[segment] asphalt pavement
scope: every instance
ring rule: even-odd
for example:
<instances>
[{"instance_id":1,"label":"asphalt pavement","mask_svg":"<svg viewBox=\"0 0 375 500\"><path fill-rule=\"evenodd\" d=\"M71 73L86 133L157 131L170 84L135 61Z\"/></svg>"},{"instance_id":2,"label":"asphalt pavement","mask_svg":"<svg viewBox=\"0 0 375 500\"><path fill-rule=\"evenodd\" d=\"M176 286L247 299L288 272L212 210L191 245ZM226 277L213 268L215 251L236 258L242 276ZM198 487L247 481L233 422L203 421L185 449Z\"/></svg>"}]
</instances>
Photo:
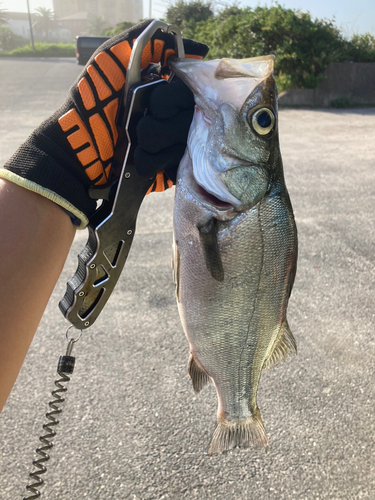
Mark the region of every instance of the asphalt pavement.
<instances>
[{"instance_id":1,"label":"asphalt pavement","mask_svg":"<svg viewBox=\"0 0 375 500\"><path fill-rule=\"evenodd\" d=\"M216 421L216 393L211 385L195 396L187 373L188 345L182 330L175 301L171 267L173 188L166 193L149 195L141 209L136 237L123 275L102 315L74 347L76 368L69 386L68 397L48 466L42 497L50 500L113 499L255 499L259 500L304 499L375 499L375 334L374 330L375 156L375 109L332 110L280 110L280 139L286 178L299 230L299 256L297 276L288 311L289 323L298 343L298 356L263 375L259 390L259 404L270 441L269 453L259 449L235 450L225 455L210 457L205 453ZM66 281L74 274L77 262L76 256L86 243L86 231L78 233L60 279L57 284L12 393L0 417L0 499L7 500L22 499L47 408L59 355L64 353L66 323L57 306L64 293ZM72 59L50 60L0 59L0 159L1 165L36 126L62 103L69 88L81 70Z\"/></svg>"}]
</instances>

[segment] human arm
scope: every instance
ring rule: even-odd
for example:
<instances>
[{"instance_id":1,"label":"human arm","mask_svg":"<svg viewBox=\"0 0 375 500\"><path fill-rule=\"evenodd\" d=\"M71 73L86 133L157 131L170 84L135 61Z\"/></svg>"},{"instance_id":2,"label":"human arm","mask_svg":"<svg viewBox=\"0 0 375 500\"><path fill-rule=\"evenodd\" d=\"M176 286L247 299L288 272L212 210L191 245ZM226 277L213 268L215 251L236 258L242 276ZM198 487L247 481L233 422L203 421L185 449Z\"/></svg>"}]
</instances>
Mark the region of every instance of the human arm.
<instances>
[{"instance_id":1,"label":"human arm","mask_svg":"<svg viewBox=\"0 0 375 500\"><path fill-rule=\"evenodd\" d=\"M40 195L16 185L6 180L0 179L0 316L1 320L0 333L0 412L3 407L16 379L53 289L61 272L75 233L75 229L69 216L56 204Z\"/></svg>"}]
</instances>

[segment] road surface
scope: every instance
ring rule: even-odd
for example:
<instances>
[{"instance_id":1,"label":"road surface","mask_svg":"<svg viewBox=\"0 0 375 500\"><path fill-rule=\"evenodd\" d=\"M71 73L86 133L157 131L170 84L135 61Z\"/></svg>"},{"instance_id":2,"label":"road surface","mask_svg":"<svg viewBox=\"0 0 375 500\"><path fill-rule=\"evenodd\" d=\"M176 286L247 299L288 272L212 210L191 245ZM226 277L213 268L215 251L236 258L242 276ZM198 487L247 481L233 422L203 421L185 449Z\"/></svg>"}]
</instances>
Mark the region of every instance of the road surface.
<instances>
[{"instance_id":1,"label":"road surface","mask_svg":"<svg viewBox=\"0 0 375 500\"><path fill-rule=\"evenodd\" d=\"M237 450L221 456L207 457L206 450L215 425L216 395L212 385L196 396L187 375L188 346L178 317L170 266L172 231L173 191L149 196L141 210L134 244L123 276L100 318L75 346L76 368L69 386L68 399L53 449L42 497L50 500L113 499L233 499L237 500L326 499L375 499L375 377L374 280L375 248L375 109L347 110L281 110L280 115L280 138L286 176L299 232L299 258L297 276L287 317L298 344L298 356L263 375L259 391L259 404L270 441L269 453L257 449ZM66 351L65 332L67 325L56 305L65 292L65 282L76 272L76 256L86 243L86 232L79 232L10 398L0 418L1 447L0 468L0 495L3 500L22 498L52 388L58 357ZM62 103L69 87L81 70L72 60L0 60L0 92L1 165L30 132Z\"/></svg>"}]
</instances>

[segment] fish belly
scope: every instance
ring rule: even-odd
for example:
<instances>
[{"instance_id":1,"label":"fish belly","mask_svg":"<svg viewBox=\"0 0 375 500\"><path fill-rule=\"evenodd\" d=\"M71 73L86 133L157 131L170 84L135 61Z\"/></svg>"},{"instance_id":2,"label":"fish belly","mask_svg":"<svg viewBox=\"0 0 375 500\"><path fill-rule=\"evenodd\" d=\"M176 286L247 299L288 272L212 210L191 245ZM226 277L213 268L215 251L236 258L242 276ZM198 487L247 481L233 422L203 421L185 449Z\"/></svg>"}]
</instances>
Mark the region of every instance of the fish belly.
<instances>
[{"instance_id":1,"label":"fish belly","mask_svg":"<svg viewBox=\"0 0 375 500\"><path fill-rule=\"evenodd\" d=\"M211 441L209 452L215 454L237 446L247 446L252 443L269 444L256 402L257 389L262 368L271 355L286 326L286 310L289 294L292 270L296 256L296 231L292 211L286 190L272 193L247 212L241 213L231 220L216 222L217 240L224 276L221 281L215 279L207 266L198 228L214 215L199 203L181 179L177 182L174 221L175 244L178 251L178 307L184 330L189 342L192 362L214 382L218 397L218 424Z\"/></svg>"}]
</instances>

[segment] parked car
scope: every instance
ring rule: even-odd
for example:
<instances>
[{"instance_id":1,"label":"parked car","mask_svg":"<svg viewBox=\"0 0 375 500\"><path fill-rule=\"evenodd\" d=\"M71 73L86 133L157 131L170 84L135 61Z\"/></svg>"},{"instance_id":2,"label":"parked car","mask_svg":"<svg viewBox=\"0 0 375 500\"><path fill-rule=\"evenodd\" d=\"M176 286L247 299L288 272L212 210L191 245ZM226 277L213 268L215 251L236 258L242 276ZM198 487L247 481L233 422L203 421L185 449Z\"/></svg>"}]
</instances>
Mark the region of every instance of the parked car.
<instances>
[{"instance_id":1,"label":"parked car","mask_svg":"<svg viewBox=\"0 0 375 500\"><path fill-rule=\"evenodd\" d=\"M87 36L77 36L76 39L76 53L77 63L80 65L85 65L88 61L93 53L95 52L97 48L111 37Z\"/></svg>"}]
</instances>

